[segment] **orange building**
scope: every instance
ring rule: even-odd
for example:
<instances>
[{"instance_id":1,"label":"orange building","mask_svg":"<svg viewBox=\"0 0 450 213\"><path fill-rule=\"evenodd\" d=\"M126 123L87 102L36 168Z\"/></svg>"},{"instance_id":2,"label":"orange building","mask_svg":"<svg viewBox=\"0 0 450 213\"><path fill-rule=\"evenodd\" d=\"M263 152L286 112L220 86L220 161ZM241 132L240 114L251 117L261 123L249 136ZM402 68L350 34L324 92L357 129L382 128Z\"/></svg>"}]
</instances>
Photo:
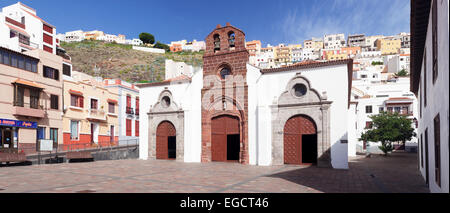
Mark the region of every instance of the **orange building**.
<instances>
[{"instance_id":1,"label":"orange building","mask_svg":"<svg viewBox=\"0 0 450 213\"><path fill-rule=\"evenodd\" d=\"M173 52L181 52L182 50L182 44L172 44L170 47L170 51Z\"/></svg>"}]
</instances>

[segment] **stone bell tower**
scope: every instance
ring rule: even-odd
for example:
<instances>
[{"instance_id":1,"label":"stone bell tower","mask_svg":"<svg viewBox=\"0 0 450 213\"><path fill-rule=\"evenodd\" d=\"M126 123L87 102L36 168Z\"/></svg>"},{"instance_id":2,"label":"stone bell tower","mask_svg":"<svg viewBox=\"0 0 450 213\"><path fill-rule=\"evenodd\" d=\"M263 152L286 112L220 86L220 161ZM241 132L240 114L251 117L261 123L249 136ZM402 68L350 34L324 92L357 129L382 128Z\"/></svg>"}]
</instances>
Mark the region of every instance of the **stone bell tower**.
<instances>
[{"instance_id":1,"label":"stone bell tower","mask_svg":"<svg viewBox=\"0 0 450 213\"><path fill-rule=\"evenodd\" d=\"M203 57L203 76L202 101L202 162L217 161L224 161L237 160L243 164L249 164L248 147L248 89L246 81L247 70L246 66L249 59L249 54L245 47L245 35L243 31L227 23L224 27L218 25L206 38L206 51Z\"/></svg>"}]
</instances>

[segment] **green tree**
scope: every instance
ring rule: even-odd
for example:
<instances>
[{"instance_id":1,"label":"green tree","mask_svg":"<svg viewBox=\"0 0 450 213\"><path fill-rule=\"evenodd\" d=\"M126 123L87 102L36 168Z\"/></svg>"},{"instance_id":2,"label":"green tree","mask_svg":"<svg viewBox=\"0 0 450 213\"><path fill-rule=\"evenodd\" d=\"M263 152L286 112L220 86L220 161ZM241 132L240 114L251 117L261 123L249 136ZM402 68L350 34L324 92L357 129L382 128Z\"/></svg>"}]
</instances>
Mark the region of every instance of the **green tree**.
<instances>
[{"instance_id":1,"label":"green tree","mask_svg":"<svg viewBox=\"0 0 450 213\"><path fill-rule=\"evenodd\" d=\"M404 69L402 69L402 70L396 73L395 76L398 77L402 77L409 76L409 73Z\"/></svg>"},{"instance_id":2,"label":"green tree","mask_svg":"<svg viewBox=\"0 0 450 213\"><path fill-rule=\"evenodd\" d=\"M412 126L412 121L406 118L406 116L395 113L382 112L381 114L369 116L372 120L373 124L373 128L368 130L361 135L360 141L364 141L381 142L380 150L387 156L388 152L392 151L393 147L392 142L402 142L404 145L407 140L411 140L416 135Z\"/></svg>"},{"instance_id":3,"label":"green tree","mask_svg":"<svg viewBox=\"0 0 450 213\"><path fill-rule=\"evenodd\" d=\"M143 32L144 33L140 33L139 38L144 44L153 44L155 43L155 39L153 35L149 33Z\"/></svg>"},{"instance_id":4,"label":"green tree","mask_svg":"<svg viewBox=\"0 0 450 213\"><path fill-rule=\"evenodd\" d=\"M154 48L164 49L166 52L170 52L170 48L167 44L161 43L158 41L154 46Z\"/></svg>"},{"instance_id":5,"label":"green tree","mask_svg":"<svg viewBox=\"0 0 450 213\"><path fill-rule=\"evenodd\" d=\"M372 64L373 66L378 65L383 65L383 62L379 61L373 61Z\"/></svg>"}]
</instances>

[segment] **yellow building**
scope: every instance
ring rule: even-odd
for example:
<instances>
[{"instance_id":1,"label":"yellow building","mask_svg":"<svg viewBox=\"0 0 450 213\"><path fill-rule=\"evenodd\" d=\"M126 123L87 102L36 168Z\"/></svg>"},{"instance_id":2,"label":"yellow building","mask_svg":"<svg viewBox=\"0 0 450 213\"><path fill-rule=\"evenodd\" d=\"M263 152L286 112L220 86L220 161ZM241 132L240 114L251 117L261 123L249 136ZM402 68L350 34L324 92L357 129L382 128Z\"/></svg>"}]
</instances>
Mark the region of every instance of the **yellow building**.
<instances>
[{"instance_id":1,"label":"yellow building","mask_svg":"<svg viewBox=\"0 0 450 213\"><path fill-rule=\"evenodd\" d=\"M284 65L288 65L292 63L292 50L291 46L286 46L281 44L281 45L278 46L274 48L274 56L275 64L278 66Z\"/></svg>"},{"instance_id":2,"label":"yellow building","mask_svg":"<svg viewBox=\"0 0 450 213\"><path fill-rule=\"evenodd\" d=\"M95 31L92 31L84 32L84 36L86 40L97 40L98 37L103 36L105 35L103 31L93 30Z\"/></svg>"},{"instance_id":3,"label":"yellow building","mask_svg":"<svg viewBox=\"0 0 450 213\"><path fill-rule=\"evenodd\" d=\"M401 40L399 39L383 38L385 39L378 39L376 42L376 46L378 51L381 51L382 56L383 55L387 55L398 54L400 49L401 49Z\"/></svg>"},{"instance_id":4,"label":"yellow building","mask_svg":"<svg viewBox=\"0 0 450 213\"><path fill-rule=\"evenodd\" d=\"M323 59L326 60L337 60L348 59L349 55L346 53L345 53L338 49L337 50L333 49L334 50L324 50L322 51L323 55Z\"/></svg>"},{"instance_id":5,"label":"yellow building","mask_svg":"<svg viewBox=\"0 0 450 213\"><path fill-rule=\"evenodd\" d=\"M64 78L64 103L63 130L63 135L65 148L78 148L86 146L105 146L117 144L118 138L118 93L109 90L105 88L101 79L97 79L84 73L73 71L71 78Z\"/></svg>"},{"instance_id":6,"label":"yellow building","mask_svg":"<svg viewBox=\"0 0 450 213\"><path fill-rule=\"evenodd\" d=\"M322 40L318 39L309 39L311 40L306 40L304 41L304 45L303 45L305 49L314 49L315 51L319 51L317 50L323 49L323 45L324 45Z\"/></svg>"}]
</instances>

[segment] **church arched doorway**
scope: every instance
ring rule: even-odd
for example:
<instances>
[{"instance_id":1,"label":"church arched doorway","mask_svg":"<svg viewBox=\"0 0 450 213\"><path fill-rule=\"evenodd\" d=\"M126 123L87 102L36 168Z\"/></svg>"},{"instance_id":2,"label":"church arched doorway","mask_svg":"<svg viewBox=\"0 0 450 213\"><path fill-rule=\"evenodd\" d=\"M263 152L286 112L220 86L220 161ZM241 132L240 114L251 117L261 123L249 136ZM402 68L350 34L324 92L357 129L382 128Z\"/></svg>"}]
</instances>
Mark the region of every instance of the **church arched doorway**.
<instances>
[{"instance_id":1,"label":"church arched doorway","mask_svg":"<svg viewBox=\"0 0 450 213\"><path fill-rule=\"evenodd\" d=\"M211 130L211 157L212 161L218 161L227 162L234 161L239 162L240 158L241 144L241 137L240 130L239 119L236 117L228 115L222 115L212 119Z\"/></svg>"},{"instance_id":2,"label":"church arched doorway","mask_svg":"<svg viewBox=\"0 0 450 213\"><path fill-rule=\"evenodd\" d=\"M283 133L284 135L284 163L286 164L309 165L317 163L317 130L315 122L309 117L304 115L296 115L288 120L285 125Z\"/></svg>"},{"instance_id":3,"label":"church arched doorway","mask_svg":"<svg viewBox=\"0 0 450 213\"><path fill-rule=\"evenodd\" d=\"M176 130L174 126L171 122L167 121L163 121L158 125L156 133L156 159L176 159Z\"/></svg>"}]
</instances>

